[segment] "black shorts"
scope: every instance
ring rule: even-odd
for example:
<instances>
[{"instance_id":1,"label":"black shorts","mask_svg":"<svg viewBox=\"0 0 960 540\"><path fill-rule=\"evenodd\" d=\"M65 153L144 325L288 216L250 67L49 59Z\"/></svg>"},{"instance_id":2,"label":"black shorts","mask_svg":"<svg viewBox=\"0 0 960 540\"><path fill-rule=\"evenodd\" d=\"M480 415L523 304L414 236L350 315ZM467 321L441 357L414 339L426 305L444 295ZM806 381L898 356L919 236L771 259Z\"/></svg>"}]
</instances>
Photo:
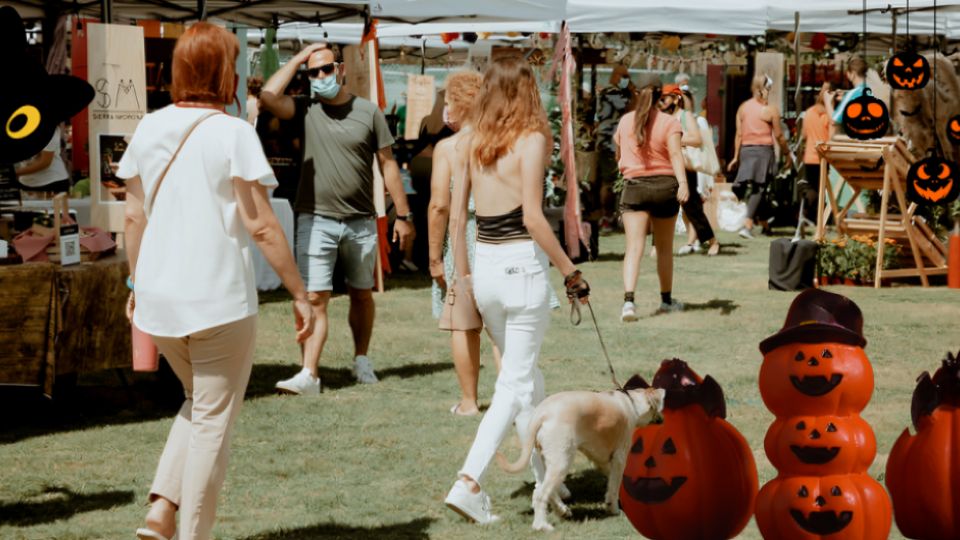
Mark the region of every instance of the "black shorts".
<instances>
[{"instance_id":1,"label":"black shorts","mask_svg":"<svg viewBox=\"0 0 960 540\"><path fill-rule=\"evenodd\" d=\"M65 180L58 181L37 187L33 187L18 183L21 190L29 192L43 192L64 193L69 191L71 186L70 181L65 179Z\"/></svg>"},{"instance_id":2,"label":"black shorts","mask_svg":"<svg viewBox=\"0 0 960 540\"><path fill-rule=\"evenodd\" d=\"M673 176L666 175L625 179L619 206L621 213L639 211L648 212L652 217L661 218L675 217L679 211L679 204L677 197L679 186L677 179Z\"/></svg>"},{"instance_id":3,"label":"black shorts","mask_svg":"<svg viewBox=\"0 0 960 540\"><path fill-rule=\"evenodd\" d=\"M804 164L805 178L807 184L806 189L818 190L821 170L821 166L818 162L817 164Z\"/></svg>"}]
</instances>

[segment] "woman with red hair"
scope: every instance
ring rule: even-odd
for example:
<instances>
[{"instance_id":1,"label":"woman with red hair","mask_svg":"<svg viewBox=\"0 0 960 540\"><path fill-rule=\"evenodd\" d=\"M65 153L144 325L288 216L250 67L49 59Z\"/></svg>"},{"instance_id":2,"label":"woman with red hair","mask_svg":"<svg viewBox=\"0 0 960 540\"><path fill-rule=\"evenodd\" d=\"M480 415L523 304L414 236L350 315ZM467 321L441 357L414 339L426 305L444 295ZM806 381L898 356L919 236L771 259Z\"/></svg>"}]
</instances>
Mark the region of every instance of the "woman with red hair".
<instances>
[{"instance_id":1,"label":"woman with red hair","mask_svg":"<svg viewBox=\"0 0 960 540\"><path fill-rule=\"evenodd\" d=\"M217 500L226 473L232 427L240 408L252 367L258 305L251 255L252 238L293 296L297 340L303 342L313 330L313 315L293 255L270 205L266 189L277 184L252 125L224 113L225 106L235 101L238 79L234 69L239 48L236 36L222 28L201 21L186 31L177 42L173 56L172 105L143 117L119 165L117 176L127 180L125 232L131 292L126 312L132 323L151 336L184 386L186 398L174 422L149 493L151 505L144 527L137 530L139 540L209 539L214 524Z\"/></svg>"},{"instance_id":2,"label":"woman with red hair","mask_svg":"<svg viewBox=\"0 0 960 540\"><path fill-rule=\"evenodd\" d=\"M545 397L543 376L537 365L540 349L549 324L550 284L547 275L551 261L563 274L569 300L587 302L590 288L560 245L542 211L544 174L551 148L547 122L533 70L523 59L505 58L493 63L485 73L475 132L462 144L458 159L467 172L462 181L475 200L477 233L473 277L475 299L487 330L502 353L501 366L490 407L481 422L471 449L445 502L452 510L481 525L497 520L490 507L488 495L480 488L484 473L512 424L524 441L535 406ZM457 203L464 211L451 217L450 230L462 241L466 225L466 205L462 199ZM465 243L456 241L456 268L469 268ZM532 463L538 489L543 482L543 462L535 452Z\"/></svg>"},{"instance_id":3,"label":"woman with red hair","mask_svg":"<svg viewBox=\"0 0 960 540\"><path fill-rule=\"evenodd\" d=\"M454 273L453 256L447 234L452 190L455 183L461 181L465 164L462 158L463 152L458 152L470 137L477 116L483 77L478 71L465 70L454 73L447 77L443 113L444 123L457 133L438 142L433 152L431 179L431 197L428 212L428 234L430 273L434 280L432 290L434 318L440 318L442 311L445 291ZM463 416L476 416L480 414L477 393L480 362L480 328L467 329L455 329L451 331L451 344L454 365L461 392L461 398L451 409L452 414ZM476 232L475 212L471 201L468 208L465 239L471 266ZM469 268L459 268L458 275L470 274Z\"/></svg>"}]
</instances>

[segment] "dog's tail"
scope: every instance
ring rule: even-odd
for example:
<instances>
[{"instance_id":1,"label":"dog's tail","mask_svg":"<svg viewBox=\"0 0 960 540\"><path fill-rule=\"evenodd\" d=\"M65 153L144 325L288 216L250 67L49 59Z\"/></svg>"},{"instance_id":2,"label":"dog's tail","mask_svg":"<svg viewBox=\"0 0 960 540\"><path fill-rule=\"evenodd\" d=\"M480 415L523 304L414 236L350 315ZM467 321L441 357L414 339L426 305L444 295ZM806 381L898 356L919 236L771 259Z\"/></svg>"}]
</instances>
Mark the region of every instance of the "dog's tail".
<instances>
[{"instance_id":1,"label":"dog's tail","mask_svg":"<svg viewBox=\"0 0 960 540\"><path fill-rule=\"evenodd\" d=\"M523 443L523 447L520 456L516 462L510 463L507 458L502 452L498 451L496 455L497 462L499 467L506 472L511 473L518 473L525 469L529 463L533 451L536 444L536 438L543 421L543 416L537 415L529 426L526 439Z\"/></svg>"}]
</instances>

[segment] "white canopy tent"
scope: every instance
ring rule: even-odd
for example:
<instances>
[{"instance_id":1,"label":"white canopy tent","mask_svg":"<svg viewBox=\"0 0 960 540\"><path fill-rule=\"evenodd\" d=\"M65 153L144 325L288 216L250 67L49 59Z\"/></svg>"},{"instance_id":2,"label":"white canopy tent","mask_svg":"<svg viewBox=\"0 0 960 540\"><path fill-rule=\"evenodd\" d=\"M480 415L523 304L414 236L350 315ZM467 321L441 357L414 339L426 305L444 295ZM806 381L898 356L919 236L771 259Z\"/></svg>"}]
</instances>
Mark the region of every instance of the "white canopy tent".
<instances>
[{"instance_id":1,"label":"white canopy tent","mask_svg":"<svg viewBox=\"0 0 960 540\"><path fill-rule=\"evenodd\" d=\"M387 36L473 31L555 31L565 19L573 32L665 32L734 35L757 35L769 30L793 31L795 24L795 13L800 12L800 31L805 32L844 33L863 31L863 17L853 13L863 10L863 0L675 0L668 4L655 0L499 0L473 1L436 0L370 0L372 16L388 21L380 35ZM867 30L872 33L890 34L895 13L898 18L898 34L904 34L906 0L867 0ZM960 0L938 0L938 32L950 38L960 39ZM911 0L910 33L931 35L933 31L933 0Z\"/></svg>"},{"instance_id":2,"label":"white canopy tent","mask_svg":"<svg viewBox=\"0 0 960 540\"><path fill-rule=\"evenodd\" d=\"M566 16L567 0L475 0L471 1L457 0L370 0L370 16L384 21L378 34L384 37L404 35L437 34L447 32L489 32L496 33L512 31L527 32L556 32Z\"/></svg>"},{"instance_id":3,"label":"white canopy tent","mask_svg":"<svg viewBox=\"0 0 960 540\"><path fill-rule=\"evenodd\" d=\"M582 33L599 32L644 32L713 33L731 35L754 35L763 33L766 29L766 17L760 1L728 0L678 0L668 3L655 0L567 0L567 20L572 32Z\"/></svg>"}]
</instances>

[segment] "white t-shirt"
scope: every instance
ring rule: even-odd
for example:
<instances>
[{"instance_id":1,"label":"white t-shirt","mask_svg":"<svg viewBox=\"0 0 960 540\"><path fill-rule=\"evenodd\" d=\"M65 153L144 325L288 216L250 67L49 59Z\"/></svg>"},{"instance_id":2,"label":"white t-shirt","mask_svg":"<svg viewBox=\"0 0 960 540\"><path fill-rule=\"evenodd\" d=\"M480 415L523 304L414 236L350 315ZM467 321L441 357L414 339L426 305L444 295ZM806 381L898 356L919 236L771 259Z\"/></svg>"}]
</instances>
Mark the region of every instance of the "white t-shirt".
<instances>
[{"instance_id":1,"label":"white t-shirt","mask_svg":"<svg viewBox=\"0 0 960 540\"><path fill-rule=\"evenodd\" d=\"M137 303L133 320L141 330L156 336L179 337L246 318L257 313L258 303L251 253L251 239L239 216L233 183L235 177L269 186L277 185L254 128L243 120L222 114L209 118L196 128L171 166L161 186L153 209L148 205L158 179L189 127L212 109L170 106L143 117L120 162L117 177L127 179L140 175L145 196L144 208L149 220L141 243L135 275Z\"/></svg>"},{"instance_id":2,"label":"white t-shirt","mask_svg":"<svg viewBox=\"0 0 960 540\"><path fill-rule=\"evenodd\" d=\"M46 168L31 174L26 174L18 177L18 181L25 186L33 188L37 188L60 181L67 180L69 176L64 162L60 155L61 137L60 127L57 127L51 139L43 150L54 154L50 165ZM28 161L20 164L23 165L30 162Z\"/></svg>"}]
</instances>

